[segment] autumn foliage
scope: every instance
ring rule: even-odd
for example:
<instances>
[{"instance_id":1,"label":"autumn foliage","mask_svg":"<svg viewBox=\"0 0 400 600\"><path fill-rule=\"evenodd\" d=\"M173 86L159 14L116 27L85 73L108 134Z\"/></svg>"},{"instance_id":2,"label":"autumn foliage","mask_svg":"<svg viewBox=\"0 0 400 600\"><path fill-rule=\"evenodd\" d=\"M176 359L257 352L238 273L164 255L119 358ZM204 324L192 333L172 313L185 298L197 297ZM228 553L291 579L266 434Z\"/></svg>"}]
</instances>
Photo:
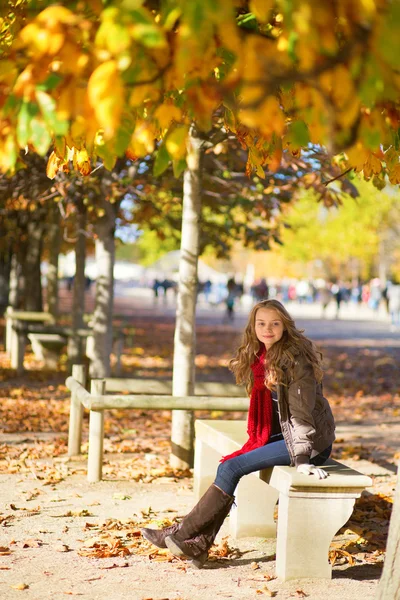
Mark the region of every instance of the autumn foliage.
<instances>
[{"instance_id":1,"label":"autumn foliage","mask_svg":"<svg viewBox=\"0 0 400 600\"><path fill-rule=\"evenodd\" d=\"M277 170L285 151L298 156L310 143L324 145L342 166L364 172L365 177L382 179L386 173L392 183L400 183L399 142L398 138L400 77L398 72L400 4L386 0L333 0L317 3L312 0L205 0L114 1L105 7L99 2L34 3L23 0L10 3L0 22L0 46L2 53L0 84L0 168L11 172L20 165L19 149L28 147L43 155L53 148L48 165L49 178L72 161L75 168L87 175L98 157L111 169L118 156L142 157L158 150L154 170L160 175L172 161L176 175L184 170L188 131L192 124L205 133L215 126L233 133L248 151L247 171L264 176L264 169Z\"/></svg>"}]
</instances>

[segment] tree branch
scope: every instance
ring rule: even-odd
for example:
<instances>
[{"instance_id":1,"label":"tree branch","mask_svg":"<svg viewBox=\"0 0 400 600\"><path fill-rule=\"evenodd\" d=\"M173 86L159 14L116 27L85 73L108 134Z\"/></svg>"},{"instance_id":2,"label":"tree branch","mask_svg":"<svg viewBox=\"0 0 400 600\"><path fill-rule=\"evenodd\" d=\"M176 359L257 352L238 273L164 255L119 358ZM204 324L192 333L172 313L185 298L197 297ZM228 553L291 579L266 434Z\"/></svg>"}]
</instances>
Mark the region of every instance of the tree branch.
<instances>
[{"instance_id":1,"label":"tree branch","mask_svg":"<svg viewBox=\"0 0 400 600\"><path fill-rule=\"evenodd\" d=\"M339 179L348 173L353 170L353 167L350 167L341 173L337 176L325 182L321 182L324 183L322 184L326 186L331 183Z\"/></svg>"}]
</instances>

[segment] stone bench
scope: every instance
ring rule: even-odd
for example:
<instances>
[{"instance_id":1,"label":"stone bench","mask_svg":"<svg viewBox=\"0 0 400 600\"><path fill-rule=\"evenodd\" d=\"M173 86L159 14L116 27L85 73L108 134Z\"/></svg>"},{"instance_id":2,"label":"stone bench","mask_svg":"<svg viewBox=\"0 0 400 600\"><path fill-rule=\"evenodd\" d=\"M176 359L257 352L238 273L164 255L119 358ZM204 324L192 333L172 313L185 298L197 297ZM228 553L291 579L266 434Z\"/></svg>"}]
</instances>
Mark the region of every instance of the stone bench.
<instances>
[{"instance_id":1,"label":"stone bench","mask_svg":"<svg viewBox=\"0 0 400 600\"><path fill-rule=\"evenodd\" d=\"M17 370L18 375L23 374L23 365L25 348L26 336L21 326L31 323L40 324L46 323L52 325L56 322L52 314L46 312L24 311L16 310L9 306L5 312L5 319L6 323L5 334L5 350L10 356L11 367Z\"/></svg>"},{"instance_id":2,"label":"stone bench","mask_svg":"<svg viewBox=\"0 0 400 600\"><path fill-rule=\"evenodd\" d=\"M53 333L29 333L28 337L31 343L33 353L38 360L43 360L46 368L53 369L57 369L61 350L67 343L67 337Z\"/></svg>"},{"instance_id":3,"label":"stone bench","mask_svg":"<svg viewBox=\"0 0 400 600\"><path fill-rule=\"evenodd\" d=\"M334 535L345 524L352 514L355 501L365 488L372 485L372 479L334 460L329 460L323 467L329 474L328 478L319 481L315 477L301 474L293 467L278 466L253 473L242 478L235 493L236 503L230 514L230 533L235 538L247 536L277 537L276 558L276 575L283 580L302 578L331 578L332 570L328 558L330 544ZM214 480L220 458L241 448L247 439L246 422L234 421L197 420L195 424L196 437L194 475L194 490L197 501ZM278 500L278 525L274 520L275 506Z\"/></svg>"}]
</instances>

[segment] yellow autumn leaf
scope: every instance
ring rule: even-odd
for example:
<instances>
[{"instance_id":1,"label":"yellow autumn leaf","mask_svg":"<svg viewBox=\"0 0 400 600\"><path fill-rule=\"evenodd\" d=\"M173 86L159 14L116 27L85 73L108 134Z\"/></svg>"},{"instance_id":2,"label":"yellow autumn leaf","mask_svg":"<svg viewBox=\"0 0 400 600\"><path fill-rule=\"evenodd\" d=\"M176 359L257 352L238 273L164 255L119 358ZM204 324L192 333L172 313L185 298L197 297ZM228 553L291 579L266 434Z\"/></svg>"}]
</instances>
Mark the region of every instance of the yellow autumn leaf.
<instances>
[{"instance_id":1,"label":"yellow autumn leaf","mask_svg":"<svg viewBox=\"0 0 400 600\"><path fill-rule=\"evenodd\" d=\"M346 152L348 159L349 165L354 168L358 172L363 170L363 166L368 157L369 153L367 149L363 145L361 142L358 142L350 148Z\"/></svg>"},{"instance_id":2,"label":"yellow autumn leaf","mask_svg":"<svg viewBox=\"0 0 400 600\"><path fill-rule=\"evenodd\" d=\"M47 28L51 30L55 28L59 23L66 24L72 24L76 22L77 18L71 10L60 5L55 5L49 7L45 9L38 15L37 20L40 23L44 24Z\"/></svg>"},{"instance_id":3,"label":"yellow autumn leaf","mask_svg":"<svg viewBox=\"0 0 400 600\"><path fill-rule=\"evenodd\" d=\"M389 180L391 184L400 184L400 163L397 163L389 172Z\"/></svg>"},{"instance_id":4,"label":"yellow autumn leaf","mask_svg":"<svg viewBox=\"0 0 400 600\"><path fill-rule=\"evenodd\" d=\"M60 166L61 160L54 151L53 151L50 156L47 163L46 170L46 174L48 178L53 179L56 175L58 171Z\"/></svg>"},{"instance_id":5,"label":"yellow autumn leaf","mask_svg":"<svg viewBox=\"0 0 400 600\"><path fill-rule=\"evenodd\" d=\"M29 585L24 583L20 583L18 584L10 585L10 587L16 590L17 590L21 591L29 588Z\"/></svg>"},{"instance_id":6,"label":"yellow autumn leaf","mask_svg":"<svg viewBox=\"0 0 400 600\"><path fill-rule=\"evenodd\" d=\"M249 5L250 11L254 14L258 21L262 23L266 23L268 22L271 10L274 4L274 0L250 0Z\"/></svg>"},{"instance_id":7,"label":"yellow autumn leaf","mask_svg":"<svg viewBox=\"0 0 400 600\"><path fill-rule=\"evenodd\" d=\"M344 129L350 128L359 116L361 103L359 98L354 93L348 100L341 111L338 109L337 116L337 121L342 127Z\"/></svg>"},{"instance_id":8,"label":"yellow autumn leaf","mask_svg":"<svg viewBox=\"0 0 400 600\"><path fill-rule=\"evenodd\" d=\"M391 146L385 153L385 159L386 165L390 168L388 169L394 168L399 161L399 156L397 151Z\"/></svg>"},{"instance_id":9,"label":"yellow autumn leaf","mask_svg":"<svg viewBox=\"0 0 400 600\"><path fill-rule=\"evenodd\" d=\"M110 60L97 67L91 76L88 82L87 93L90 106L93 108L96 118L99 124L104 130L104 137L109 140L114 134L119 124L124 102L124 87L118 70L117 61Z\"/></svg>"},{"instance_id":10,"label":"yellow autumn leaf","mask_svg":"<svg viewBox=\"0 0 400 600\"><path fill-rule=\"evenodd\" d=\"M183 125L174 128L168 135L165 142L169 154L174 160L178 160L182 158L186 155L186 142L189 129L187 125Z\"/></svg>"},{"instance_id":11,"label":"yellow autumn leaf","mask_svg":"<svg viewBox=\"0 0 400 600\"><path fill-rule=\"evenodd\" d=\"M155 145L155 138L156 136L154 126L151 124L143 121L141 122L137 122L136 126L131 138L130 143L126 152L127 155L133 157L143 157L153 152Z\"/></svg>"},{"instance_id":12,"label":"yellow autumn leaf","mask_svg":"<svg viewBox=\"0 0 400 600\"><path fill-rule=\"evenodd\" d=\"M86 176L90 174L91 170L91 162L87 152L85 148L79 150L75 149L73 159L73 164L75 169L79 171L82 175Z\"/></svg>"},{"instance_id":13,"label":"yellow autumn leaf","mask_svg":"<svg viewBox=\"0 0 400 600\"><path fill-rule=\"evenodd\" d=\"M339 107L342 107L348 103L352 98L355 93L354 83L351 75L348 69L343 65L338 65L333 72L332 83L332 95L335 102Z\"/></svg>"},{"instance_id":14,"label":"yellow autumn leaf","mask_svg":"<svg viewBox=\"0 0 400 600\"><path fill-rule=\"evenodd\" d=\"M172 121L179 122L182 118L182 113L181 109L173 104L169 104L163 103L155 111L154 115L160 125L161 129L167 129Z\"/></svg>"},{"instance_id":15,"label":"yellow autumn leaf","mask_svg":"<svg viewBox=\"0 0 400 600\"><path fill-rule=\"evenodd\" d=\"M380 161L373 153L369 153L369 155L366 160L363 167L364 177L369 178L372 174L376 174L375 175L380 173L382 169L382 165Z\"/></svg>"},{"instance_id":16,"label":"yellow autumn leaf","mask_svg":"<svg viewBox=\"0 0 400 600\"><path fill-rule=\"evenodd\" d=\"M129 97L129 105L132 107L140 107L146 102L154 100L157 100L160 95L160 90L156 88L153 84L146 84L140 85L134 87Z\"/></svg>"}]
</instances>

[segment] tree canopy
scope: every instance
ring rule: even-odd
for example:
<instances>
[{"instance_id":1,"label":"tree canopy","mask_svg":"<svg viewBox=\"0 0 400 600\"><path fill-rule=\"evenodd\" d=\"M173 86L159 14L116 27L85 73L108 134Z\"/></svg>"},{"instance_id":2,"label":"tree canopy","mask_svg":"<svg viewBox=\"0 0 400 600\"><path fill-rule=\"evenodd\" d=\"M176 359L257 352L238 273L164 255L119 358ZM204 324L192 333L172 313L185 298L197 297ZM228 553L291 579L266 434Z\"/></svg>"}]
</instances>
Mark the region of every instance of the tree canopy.
<instances>
[{"instance_id":1,"label":"tree canopy","mask_svg":"<svg viewBox=\"0 0 400 600\"><path fill-rule=\"evenodd\" d=\"M0 21L0 118L0 169L11 172L23 164L19 149L30 148L43 156L52 149L47 168L48 176L54 177L58 169L70 168L71 162L82 174L89 174L98 157L111 169L118 156L143 157L157 150L154 171L159 175L172 163L176 176L185 168L187 134L193 123L201 133L216 127L223 133L234 134L248 152L247 173L254 171L261 176L280 167L284 151L297 156L311 143L326 146L344 170L351 167L379 180L387 174L392 183L400 183L399 143L400 81L397 64L400 47L400 4L389 0L327 0L318 4L312 0L159 0L73 1L57 5L45 0L11 0Z\"/></svg>"}]
</instances>

